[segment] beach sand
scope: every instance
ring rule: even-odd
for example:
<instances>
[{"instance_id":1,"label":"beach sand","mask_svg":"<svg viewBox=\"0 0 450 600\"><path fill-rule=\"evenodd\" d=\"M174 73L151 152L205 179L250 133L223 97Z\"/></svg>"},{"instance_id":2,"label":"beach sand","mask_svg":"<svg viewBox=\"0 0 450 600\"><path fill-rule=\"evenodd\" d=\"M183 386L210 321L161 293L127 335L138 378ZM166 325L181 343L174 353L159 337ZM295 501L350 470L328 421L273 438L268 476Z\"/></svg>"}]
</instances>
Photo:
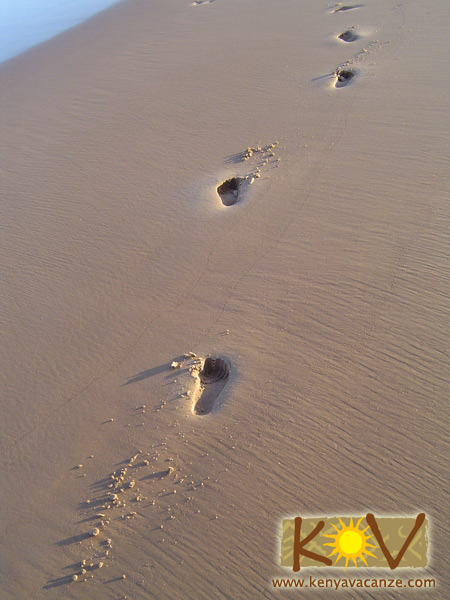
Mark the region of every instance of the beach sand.
<instances>
[{"instance_id":1,"label":"beach sand","mask_svg":"<svg viewBox=\"0 0 450 600\"><path fill-rule=\"evenodd\" d=\"M0 66L3 195L0 202L2 257L2 377L0 469L2 483L0 585L4 599L242 599L292 597L292 592L272 589L271 578L293 576L279 561L281 519L298 515L429 515L431 547L429 567L414 576L436 578L438 587L420 597L448 598L447 544L449 533L447 500L450 321L448 98L448 2L370 0L351 10L307 0L219 0L194 6L187 0L127 0L52 40ZM219 380L202 383L198 373L206 356L223 358ZM224 206L216 188L232 177L242 178L236 203ZM405 590L377 590L376 598L405 598ZM375 592L358 590L345 597L372 598ZM322 599L324 591L309 589L302 596ZM337 36L352 31L357 39L346 43ZM106 500L116 484L126 490Z\"/></svg>"}]
</instances>

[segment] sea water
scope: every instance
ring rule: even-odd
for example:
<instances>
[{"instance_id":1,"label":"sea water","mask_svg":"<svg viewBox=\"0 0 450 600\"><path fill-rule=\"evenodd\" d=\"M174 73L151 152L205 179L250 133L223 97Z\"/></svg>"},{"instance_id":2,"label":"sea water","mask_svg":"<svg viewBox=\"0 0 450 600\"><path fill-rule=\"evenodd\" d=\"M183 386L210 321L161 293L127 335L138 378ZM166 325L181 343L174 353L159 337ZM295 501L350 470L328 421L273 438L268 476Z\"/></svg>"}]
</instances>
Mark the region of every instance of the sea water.
<instances>
[{"instance_id":1,"label":"sea water","mask_svg":"<svg viewBox=\"0 0 450 600\"><path fill-rule=\"evenodd\" d=\"M97 13L118 2L120 0L0 0L0 63L23 52L33 46L51 38L66 30L78 24Z\"/></svg>"}]
</instances>

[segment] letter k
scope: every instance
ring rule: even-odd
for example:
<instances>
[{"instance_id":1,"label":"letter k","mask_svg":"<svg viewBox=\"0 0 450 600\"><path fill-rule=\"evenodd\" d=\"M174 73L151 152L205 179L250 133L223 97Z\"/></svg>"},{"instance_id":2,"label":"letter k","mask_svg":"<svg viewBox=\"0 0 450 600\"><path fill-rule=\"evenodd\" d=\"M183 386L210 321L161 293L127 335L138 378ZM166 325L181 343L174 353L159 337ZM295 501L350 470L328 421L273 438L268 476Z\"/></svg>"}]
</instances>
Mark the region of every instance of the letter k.
<instances>
[{"instance_id":1,"label":"letter k","mask_svg":"<svg viewBox=\"0 0 450 600\"><path fill-rule=\"evenodd\" d=\"M300 569L300 555L304 556L322 563L328 566L332 566L332 560L325 556L322 556L316 553L307 550L305 547L312 539L318 535L325 525L325 521L320 521L309 535L302 540L301 539L301 531L302 517L297 517L294 519L295 525L293 556L293 571L297 573Z\"/></svg>"}]
</instances>

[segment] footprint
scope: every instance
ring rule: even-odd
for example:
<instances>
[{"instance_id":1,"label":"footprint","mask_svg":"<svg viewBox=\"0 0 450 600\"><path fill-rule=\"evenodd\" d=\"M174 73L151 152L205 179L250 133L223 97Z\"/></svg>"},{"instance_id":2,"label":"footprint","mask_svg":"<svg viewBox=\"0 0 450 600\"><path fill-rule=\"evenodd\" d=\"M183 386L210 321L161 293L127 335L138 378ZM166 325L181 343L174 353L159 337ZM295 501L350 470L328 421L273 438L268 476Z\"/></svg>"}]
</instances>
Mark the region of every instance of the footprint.
<instances>
[{"instance_id":1,"label":"footprint","mask_svg":"<svg viewBox=\"0 0 450 600\"><path fill-rule=\"evenodd\" d=\"M270 168L280 167L281 157L277 157L275 153L280 141L275 141L265 146L258 145L253 147L248 147L244 151L228 156L226 160L230 163L249 162L252 168L248 170L246 175L240 176L236 175L226 180L218 186L216 191L221 200L223 205L228 207L233 205L240 201L247 193L250 185L262 177L265 167Z\"/></svg>"},{"instance_id":2,"label":"footprint","mask_svg":"<svg viewBox=\"0 0 450 600\"><path fill-rule=\"evenodd\" d=\"M355 75L355 72L349 69L345 69L339 68L334 72L335 78L335 88L341 88L345 86L352 80Z\"/></svg>"},{"instance_id":3,"label":"footprint","mask_svg":"<svg viewBox=\"0 0 450 600\"><path fill-rule=\"evenodd\" d=\"M224 206L231 206L238 202L239 198L239 194L240 188L242 183L245 179L241 177L234 177L223 182L217 189L217 192Z\"/></svg>"},{"instance_id":4,"label":"footprint","mask_svg":"<svg viewBox=\"0 0 450 600\"><path fill-rule=\"evenodd\" d=\"M359 36L352 29L348 29L339 35L338 38L345 42L353 42L357 40Z\"/></svg>"},{"instance_id":5,"label":"footprint","mask_svg":"<svg viewBox=\"0 0 450 600\"><path fill-rule=\"evenodd\" d=\"M344 5L338 4L333 12L335 12L334 13L347 11L360 8L364 5Z\"/></svg>"},{"instance_id":6,"label":"footprint","mask_svg":"<svg viewBox=\"0 0 450 600\"><path fill-rule=\"evenodd\" d=\"M209 414L215 407L222 391L226 384L230 371L228 364L221 358L214 358L207 357L203 365L203 369L198 374L200 385L193 409L193 412L197 415L202 415Z\"/></svg>"}]
</instances>

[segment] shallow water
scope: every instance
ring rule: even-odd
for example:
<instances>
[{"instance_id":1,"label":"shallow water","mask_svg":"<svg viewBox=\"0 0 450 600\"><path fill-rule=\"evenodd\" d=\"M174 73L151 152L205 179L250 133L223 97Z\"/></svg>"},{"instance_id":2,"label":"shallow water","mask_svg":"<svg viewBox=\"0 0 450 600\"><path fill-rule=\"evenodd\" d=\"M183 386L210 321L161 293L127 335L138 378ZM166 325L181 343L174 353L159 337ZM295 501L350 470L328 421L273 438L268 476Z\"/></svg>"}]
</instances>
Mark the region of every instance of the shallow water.
<instances>
[{"instance_id":1,"label":"shallow water","mask_svg":"<svg viewBox=\"0 0 450 600\"><path fill-rule=\"evenodd\" d=\"M33 46L51 38L68 29L78 24L108 7L118 2L120 0L3 0L0 4L0 63L23 52Z\"/></svg>"}]
</instances>

